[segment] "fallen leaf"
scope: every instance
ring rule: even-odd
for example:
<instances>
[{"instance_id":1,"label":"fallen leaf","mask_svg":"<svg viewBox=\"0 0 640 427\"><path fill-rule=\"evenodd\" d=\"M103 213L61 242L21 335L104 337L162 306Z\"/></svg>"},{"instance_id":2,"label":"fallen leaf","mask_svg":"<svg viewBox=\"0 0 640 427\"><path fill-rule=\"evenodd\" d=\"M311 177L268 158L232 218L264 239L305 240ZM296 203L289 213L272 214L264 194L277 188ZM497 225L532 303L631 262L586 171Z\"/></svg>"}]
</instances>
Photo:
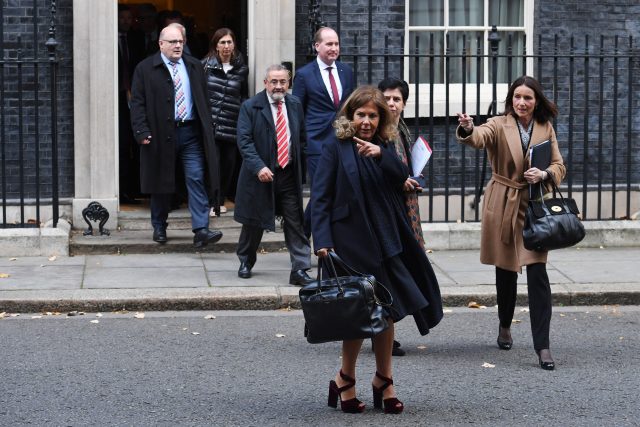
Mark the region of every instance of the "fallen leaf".
<instances>
[{"instance_id":1,"label":"fallen leaf","mask_svg":"<svg viewBox=\"0 0 640 427\"><path fill-rule=\"evenodd\" d=\"M450 309L445 309L444 308L443 313L451 313L454 312Z\"/></svg>"},{"instance_id":2,"label":"fallen leaf","mask_svg":"<svg viewBox=\"0 0 640 427\"><path fill-rule=\"evenodd\" d=\"M67 313L67 316L74 316L78 315L78 312L76 311L71 311Z\"/></svg>"},{"instance_id":3,"label":"fallen leaf","mask_svg":"<svg viewBox=\"0 0 640 427\"><path fill-rule=\"evenodd\" d=\"M15 261L18 259L14 257L15 258L10 258L9 261Z\"/></svg>"},{"instance_id":4,"label":"fallen leaf","mask_svg":"<svg viewBox=\"0 0 640 427\"><path fill-rule=\"evenodd\" d=\"M54 256L49 257L48 260L51 261L55 261L57 258L58 257L54 255Z\"/></svg>"},{"instance_id":5,"label":"fallen leaf","mask_svg":"<svg viewBox=\"0 0 640 427\"><path fill-rule=\"evenodd\" d=\"M99 323L99 320L95 319L97 320L91 320L90 323L94 323L95 324Z\"/></svg>"},{"instance_id":6,"label":"fallen leaf","mask_svg":"<svg viewBox=\"0 0 640 427\"><path fill-rule=\"evenodd\" d=\"M184 331L188 330L188 328L182 328L183 332Z\"/></svg>"},{"instance_id":7,"label":"fallen leaf","mask_svg":"<svg viewBox=\"0 0 640 427\"><path fill-rule=\"evenodd\" d=\"M43 317L40 315L35 315L30 317L33 319L39 319Z\"/></svg>"},{"instance_id":8,"label":"fallen leaf","mask_svg":"<svg viewBox=\"0 0 640 427\"><path fill-rule=\"evenodd\" d=\"M145 318L145 314L140 312L137 312L134 314L134 318L141 319Z\"/></svg>"},{"instance_id":9,"label":"fallen leaf","mask_svg":"<svg viewBox=\"0 0 640 427\"><path fill-rule=\"evenodd\" d=\"M566 317L566 315L561 313L560 316L561 317Z\"/></svg>"},{"instance_id":10,"label":"fallen leaf","mask_svg":"<svg viewBox=\"0 0 640 427\"><path fill-rule=\"evenodd\" d=\"M6 316L6 312L0 312L0 319L5 317Z\"/></svg>"},{"instance_id":11,"label":"fallen leaf","mask_svg":"<svg viewBox=\"0 0 640 427\"><path fill-rule=\"evenodd\" d=\"M53 313L51 312L45 312L44 315L49 316L53 315Z\"/></svg>"},{"instance_id":12,"label":"fallen leaf","mask_svg":"<svg viewBox=\"0 0 640 427\"><path fill-rule=\"evenodd\" d=\"M427 248L426 253L431 254L433 253L433 250L432 249L428 249Z\"/></svg>"},{"instance_id":13,"label":"fallen leaf","mask_svg":"<svg viewBox=\"0 0 640 427\"><path fill-rule=\"evenodd\" d=\"M495 364L487 363L489 362L484 362L482 366L482 367L489 368L495 368Z\"/></svg>"},{"instance_id":14,"label":"fallen leaf","mask_svg":"<svg viewBox=\"0 0 640 427\"><path fill-rule=\"evenodd\" d=\"M625 337L621 336L620 335L619 340L624 340L624 338Z\"/></svg>"},{"instance_id":15,"label":"fallen leaf","mask_svg":"<svg viewBox=\"0 0 640 427\"><path fill-rule=\"evenodd\" d=\"M285 337L285 335L280 333L277 333L275 336L279 338L281 338Z\"/></svg>"},{"instance_id":16,"label":"fallen leaf","mask_svg":"<svg viewBox=\"0 0 640 427\"><path fill-rule=\"evenodd\" d=\"M198 332L193 332L190 334L195 335L200 335L200 333Z\"/></svg>"},{"instance_id":17,"label":"fallen leaf","mask_svg":"<svg viewBox=\"0 0 640 427\"><path fill-rule=\"evenodd\" d=\"M206 319L216 319L216 316L212 315L207 315L203 318Z\"/></svg>"},{"instance_id":18,"label":"fallen leaf","mask_svg":"<svg viewBox=\"0 0 640 427\"><path fill-rule=\"evenodd\" d=\"M478 304L477 302L473 301L472 301L468 303L468 308L484 309L488 308L486 306Z\"/></svg>"},{"instance_id":19,"label":"fallen leaf","mask_svg":"<svg viewBox=\"0 0 640 427\"><path fill-rule=\"evenodd\" d=\"M512 323L520 323L523 321L519 319L514 319L513 318Z\"/></svg>"},{"instance_id":20,"label":"fallen leaf","mask_svg":"<svg viewBox=\"0 0 640 427\"><path fill-rule=\"evenodd\" d=\"M20 315L20 313L12 313L8 315L11 317L19 317Z\"/></svg>"},{"instance_id":21,"label":"fallen leaf","mask_svg":"<svg viewBox=\"0 0 640 427\"><path fill-rule=\"evenodd\" d=\"M9 278L10 276L9 274L5 273L0 273L0 278Z\"/></svg>"},{"instance_id":22,"label":"fallen leaf","mask_svg":"<svg viewBox=\"0 0 640 427\"><path fill-rule=\"evenodd\" d=\"M427 348L425 345L421 345L417 346L418 349L423 350Z\"/></svg>"},{"instance_id":23,"label":"fallen leaf","mask_svg":"<svg viewBox=\"0 0 640 427\"><path fill-rule=\"evenodd\" d=\"M96 316L97 317L101 317L104 315L101 313L96 313L95 317Z\"/></svg>"},{"instance_id":24,"label":"fallen leaf","mask_svg":"<svg viewBox=\"0 0 640 427\"><path fill-rule=\"evenodd\" d=\"M520 309L520 312L529 312L529 309L527 308L524 308Z\"/></svg>"}]
</instances>

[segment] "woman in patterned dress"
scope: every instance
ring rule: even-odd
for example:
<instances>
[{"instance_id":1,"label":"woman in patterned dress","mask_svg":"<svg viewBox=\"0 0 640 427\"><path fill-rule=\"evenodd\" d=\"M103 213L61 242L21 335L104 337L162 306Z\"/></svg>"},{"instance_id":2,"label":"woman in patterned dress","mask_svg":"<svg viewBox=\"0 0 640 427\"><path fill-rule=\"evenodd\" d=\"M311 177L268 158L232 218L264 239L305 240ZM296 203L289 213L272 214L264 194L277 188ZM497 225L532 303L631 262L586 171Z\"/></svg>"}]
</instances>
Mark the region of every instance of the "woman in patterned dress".
<instances>
[{"instance_id":1,"label":"woman in patterned dress","mask_svg":"<svg viewBox=\"0 0 640 427\"><path fill-rule=\"evenodd\" d=\"M406 81L395 78L387 78L378 83L378 88L383 94L391 111L395 123L398 128L399 138L394 141L395 149L401 161L411 169L411 148L413 145L413 139L406 123L402 120L401 116L406 104L409 94L409 87ZM404 185L405 202L407 213L415 236L424 250L425 244L422 231L417 192L423 191L419 182L409 176Z\"/></svg>"}]
</instances>

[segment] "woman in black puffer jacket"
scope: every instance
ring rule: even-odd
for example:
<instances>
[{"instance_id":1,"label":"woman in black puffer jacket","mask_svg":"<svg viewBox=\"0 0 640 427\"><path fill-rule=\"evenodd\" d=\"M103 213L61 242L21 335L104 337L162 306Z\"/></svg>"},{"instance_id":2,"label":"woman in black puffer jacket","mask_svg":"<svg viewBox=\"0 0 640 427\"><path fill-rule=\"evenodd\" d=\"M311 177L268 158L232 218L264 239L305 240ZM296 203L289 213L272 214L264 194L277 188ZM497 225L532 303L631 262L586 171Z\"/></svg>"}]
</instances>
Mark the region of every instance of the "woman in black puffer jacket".
<instances>
[{"instance_id":1,"label":"woman in black puffer jacket","mask_svg":"<svg viewBox=\"0 0 640 427\"><path fill-rule=\"evenodd\" d=\"M240 158L236 141L237 121L241 103L246 97L246 85L248 70L240 52L236 48L235 34L229 28L220 28L214 34L211 40L208 54L202 61L207 79L207 90L211 108L211 113L219 159L220 191L217 196L220 204L220 213L227 212L224 206L225 198L234 200L238 176ZM216 216L213 207L210 216Z\"/></svg>"}]
</instances>

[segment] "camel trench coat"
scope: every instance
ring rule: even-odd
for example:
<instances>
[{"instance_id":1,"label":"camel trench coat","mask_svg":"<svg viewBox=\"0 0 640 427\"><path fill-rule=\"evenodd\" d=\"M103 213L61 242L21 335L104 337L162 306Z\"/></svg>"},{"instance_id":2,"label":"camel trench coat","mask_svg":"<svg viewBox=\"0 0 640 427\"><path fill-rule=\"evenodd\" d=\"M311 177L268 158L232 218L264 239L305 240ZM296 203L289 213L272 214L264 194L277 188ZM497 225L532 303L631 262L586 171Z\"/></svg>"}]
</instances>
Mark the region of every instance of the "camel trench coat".
<instances>
[{"instance_id":1,"label":"camel trench coat","mask_svg":"<svg viewBox=\"0 0 640 427\"><path fill-rule=\"evenodd\" d=\"M487 155L492 171L492 176L485 189L482 212L480 260L484 264L492 265L511 271L522 272L521 267L535 263L547 263L547 252L528 251L524 248L522 234L525 213L529 198L528 185L524 178L524 173L529 167L529 152L523 153L520 135L515 117L511 115L492 117L485 124L475 127L469 135L459 126L455 133L458 141L474 148L487 150ZM530 147L546 140L551 140L551 164L546 170L558 186L565 175L566 170L559 150L555 132L550 122L542 123L535 122L530 141Z\"/></svg>"}]
</instances>

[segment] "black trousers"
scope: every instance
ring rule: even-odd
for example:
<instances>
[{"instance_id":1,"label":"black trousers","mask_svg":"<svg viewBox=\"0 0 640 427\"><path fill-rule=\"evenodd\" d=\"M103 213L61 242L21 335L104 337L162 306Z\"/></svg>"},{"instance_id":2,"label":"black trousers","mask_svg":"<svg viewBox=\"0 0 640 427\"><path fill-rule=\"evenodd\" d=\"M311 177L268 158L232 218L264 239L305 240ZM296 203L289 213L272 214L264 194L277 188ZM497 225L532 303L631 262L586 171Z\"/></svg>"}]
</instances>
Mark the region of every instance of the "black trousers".
<instances>
[{"instance_id":1,"label":"black trousers","mask_svg":"<svg viewBox=\"0 0 640 427\"><path fill-rule=\"evenodd\" d=\"M526 266L529 305L531 325L534 347L536 351L549 348L549 335L552 310L552 302L550 286L545 263L536 263ZM513 318L517 294L517 273L496 267L496 284L499 320L502 328L510 328Z\"/></svg>"},{"instance_id":2,"label":"black trousers","mask_svg":"<svg viewBox=\"0 0 640 427\"><path fill-rule=\"evenodd\" d=\"M294 164L290 165L284 169L276 168L273 184L276 208L283 218L283 227L285 242L289 252L293 271L310 269L310 256L311 250L309 241L304 233L302 217L303 213L298 194L298 186L295 175ZM239 260L253 267L256 261L256 256L263 234L263 228L243 224L238 243L237 253Z\"/></svg>"},{"instance_id":3,"label":"black trousers","mask_svg":"<svg viewBox=\"0 0 640 427\"><path fill-rule=\"evenodd\" d=\"M216 140L216 146L219 163L219 176L220 190L218 194L218 200L221 206L224 204L225 198L229 198L230 200L234 200L235 196L239 172L239 166L241 159L236 143Z\"/></svg>"}]
</instances>

